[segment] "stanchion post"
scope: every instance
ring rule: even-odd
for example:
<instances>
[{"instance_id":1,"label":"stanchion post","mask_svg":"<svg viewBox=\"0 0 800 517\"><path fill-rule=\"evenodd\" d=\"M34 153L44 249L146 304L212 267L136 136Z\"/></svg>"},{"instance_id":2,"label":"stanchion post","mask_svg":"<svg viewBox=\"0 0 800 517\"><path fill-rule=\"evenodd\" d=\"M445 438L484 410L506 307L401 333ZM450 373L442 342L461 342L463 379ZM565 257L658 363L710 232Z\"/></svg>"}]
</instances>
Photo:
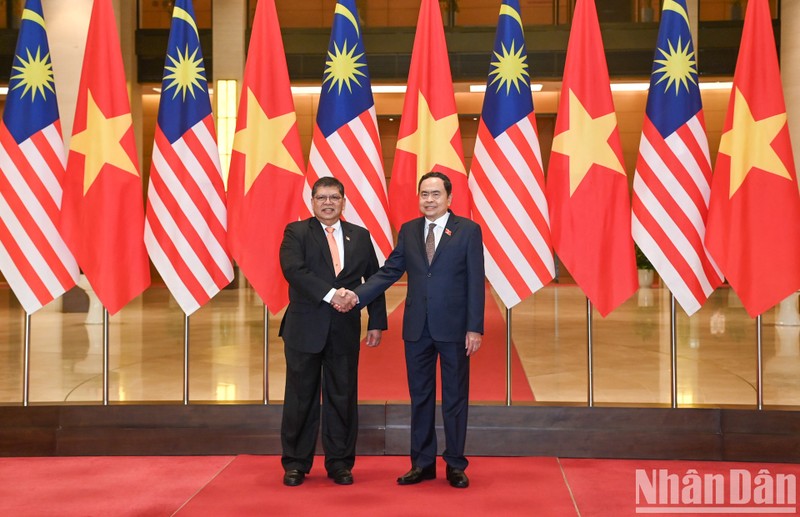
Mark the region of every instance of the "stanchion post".
<instances>
[{"instance_id":1,"label":"stanchion post","mask_svg":"<svg viewBox=\"0 0 800 517\"><path fill-rule=\"evenodd\" d=\"M506 310L506 332L507 338L506 343L507 351L506 374L507 385L506 388L506 406L512 406L512 339L511 326L512 310L508 307Z\"/></svg>"},{"instance_id":2,"label":"stanchion post","mask_svg":"<svg viewBox=\"0 0 800 517\"><path fill-rule=\"evenodd\" d=\"M762 336L762 315L759 314L756 319L757 353L757 410L763 410L763 359Z\"/></svg>"},{"instance_id":3,"label":"stanchion post","mask_svg":"<svg viewBox=\"0 0 800 517\"><path fill-rule=\"evenodd\" d=\"M264 402L263 400L265 406L269 406L269 312L267 308L267 304L264 304Z\"/></svg>"},{"instance_id":4,"label":"stanchion post","mask_svg":"<svg viewBox=\"0 0 800 517\"><path fill-rule=\"evenodd\" d=\"M676 307L676 303L674 295L670 291L670 345L671 367L671 408L678 408L677 381L677 329L676 322L677 318Z\"/></svg>"},{"instance_id":5,"label":"stanchion post","mask_svg":"<svg viewBox=\"0 0 800 517\"><path fill-rule=\"evenodd\" d=\"M592 302L587 298L587 378L588 394L587 392L588 407L594 407L593 379L593 337L592 314Z\"/></svg>"},{"instance_id":6,"label":"stanchion post","mask_svg":"<svg viewBox=\"0 0 800 517\"><path fill-rule=\"evenodd\" d=\"M109 403L109 315L108 311L104 306L103 311L103 351L102 380L103 384L102 389L102 404L106 407Z\"/></svg>"},{"instance_id":7,"label":"stanchion post","mask_svg":"<svg viewBox=\"0 0 800 517\"><path fill-rule=\"evenodd\" d=\"M29 405L30 375L30 350L31 316L26 311L25 315L24 328L24 344L23 373L23 406L26 407Z\"/></svg>"},{"instance_id":8,"label":"stanchion post","mask_svg":"<svg viewBox=\"0 0 800 517\"><path fill-rule=\"evenodd\" d=\"M183 405L189 405L189 374L190 374L189 367L189 341L190 323L189 316L185 314L184 323L184 362L183 375L184 379L183 388Z\"/></svg>"}]
</instances>

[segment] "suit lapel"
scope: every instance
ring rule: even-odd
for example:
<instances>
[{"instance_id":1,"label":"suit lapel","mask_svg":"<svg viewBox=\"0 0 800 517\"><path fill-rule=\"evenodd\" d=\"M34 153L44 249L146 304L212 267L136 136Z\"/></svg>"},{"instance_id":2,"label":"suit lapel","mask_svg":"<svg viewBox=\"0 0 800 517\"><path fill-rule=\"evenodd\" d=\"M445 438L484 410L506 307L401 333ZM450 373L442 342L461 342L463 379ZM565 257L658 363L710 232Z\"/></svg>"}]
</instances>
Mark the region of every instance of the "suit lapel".
<instances>
[{"instance_id":1,"label":"suit lapel","mask_svg":"<svg viewBox=\"0 0 800 517\"><path fill-rule=\"evenodd\" d=\"M418 251L421 255L425 263L427 264L427 256L425 246L425 228L427 221L424 216L418 219L413 232L416 236L413 240L417 245Z\"/></svg>"},{"instance_id":2,"label":"suit lapel","mask_svg":"<svg viewBox=\"0 0 800 517\"><path fill-rule=\"evenodd\" d=\"M451 212L450 212L445 229L436 248L431 264L431 267L435 262L440 254L442 249L450 243L458 228L458 218Z\"/></svg>"},{"instance_id":3,"label":"suit lapel","mask_svg":"<svg viewBox=\"0 0 800 517\"><path fill-rule=\"evenodd\" d=\"M309 221L309 231L313 239L319 248L324 260L327 265L332 276L335 277L335 272L332 258L326 236L320 221L313 216Z\"/></svg>"},{"instance_id":4,"label":"suit lapel","mask_svg":"<svg viewBox=\"0 0 800 517\"><path fill-rule=\"evenodd\" d=\"M344 251L344 257L343 272L348 266L353 264L353 250L354 242L352 241L353 231L353 227L343 221L341 223Z\"/></svg>"}]
</instances>

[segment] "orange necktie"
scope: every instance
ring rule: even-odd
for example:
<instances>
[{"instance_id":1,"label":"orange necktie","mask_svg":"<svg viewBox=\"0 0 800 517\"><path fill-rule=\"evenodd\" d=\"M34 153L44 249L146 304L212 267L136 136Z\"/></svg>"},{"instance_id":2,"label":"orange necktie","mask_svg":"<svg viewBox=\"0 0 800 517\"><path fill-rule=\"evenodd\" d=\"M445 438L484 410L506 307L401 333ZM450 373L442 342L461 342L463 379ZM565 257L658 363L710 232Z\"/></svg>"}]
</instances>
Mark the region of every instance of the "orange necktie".
<instances>
[{"instance_id":1,"label":"orange necktie","mask_svg":"<svg viewBox=\"0 0 800 517\"><path fill-rule=\"evenodd\" d=\"M335 275L338 276L342 269L338 247L336 240L333 235L335 228L333 227L326 227L325 230L327 234L327 239L334 266Z\"/></svg>"}]
</instances>

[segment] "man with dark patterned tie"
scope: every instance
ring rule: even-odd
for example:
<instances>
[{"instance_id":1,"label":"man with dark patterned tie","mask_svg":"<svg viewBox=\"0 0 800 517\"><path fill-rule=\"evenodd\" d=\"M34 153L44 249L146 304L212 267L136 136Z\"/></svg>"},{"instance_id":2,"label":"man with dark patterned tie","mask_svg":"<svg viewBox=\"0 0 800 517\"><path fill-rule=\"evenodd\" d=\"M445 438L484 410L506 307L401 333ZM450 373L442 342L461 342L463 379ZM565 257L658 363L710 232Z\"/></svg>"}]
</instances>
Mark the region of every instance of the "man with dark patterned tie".
<instances>
[{"instance_id":1,"label":"man with dark patterned tie","mask_svg":"<svg viewBox=\"0 0 800 517\"><path fill-rule=\"evenodd\" d=\"M443 457L447 464L446 478L454 488L467 488L469 481L464 471L468 463L464 453L466 435L469 392L469 359L480 347L483 333L485 292L482 234L479 225L450 211L449 207L452 200L452 186L448 176L438 172L429 172L421 177L418 185L419 207L424 216L405 223L399 231L397 245L382 268L354 290L361 304L368 304L377 298L406 272L409 278L403 325L407 371L412 410L411 433L411 470L396 481L402 486L436 478L437 443L435 430L436 370L437 357L441 364L442 406L446 444Z\"/></svg>"}]
</instances>

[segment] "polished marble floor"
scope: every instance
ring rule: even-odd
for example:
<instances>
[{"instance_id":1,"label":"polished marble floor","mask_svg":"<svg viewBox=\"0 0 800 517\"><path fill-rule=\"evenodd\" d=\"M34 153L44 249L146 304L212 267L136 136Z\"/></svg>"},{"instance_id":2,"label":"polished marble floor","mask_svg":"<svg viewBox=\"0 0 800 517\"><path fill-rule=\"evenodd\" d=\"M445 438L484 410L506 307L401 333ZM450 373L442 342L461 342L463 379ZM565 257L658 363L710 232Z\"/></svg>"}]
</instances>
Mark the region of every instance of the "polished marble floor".
<instances>
[{"instance_id":1,"label":"polished marble floor","mask_svg":"<svg viewBox=\"0 0 800 517\"><path fill-rule=\"evenodd\" d=\"M669 292L659 287L644 288L604 320L595 312L593 319L593 389L595 405L670 405L672 389L671 374ZM703 309L690 318L677 308L677 396L679 406L755 406L757 399L756 326L730 288L719 288ZM190 318L189 399L193 402L255 402L264 398L264 307L250 287L227 289ZM184 386L184 315L163 287L154 286L109 320L109 398L110 402L182 402ZM574 285L549 285L511 311L512 337L537 403L587 404L586 299ZM59 301L31 316L29 403L96 403L103 400L102 325L85 323L87 312L67 312ZM763 398L765 407L800 407L800 323L796 296L763 316ZM7 287L0 290L0 404L21 404L23 399L24 343L24 314ZM283 396L284 373L283 344L277 333L281 314L268 318L268 398L279 402ZM387 292L390 311L404 299L405 288L400 284ZM486 343L490 346L505 346L505 343Z\"/></svg>"}]
</instances>

